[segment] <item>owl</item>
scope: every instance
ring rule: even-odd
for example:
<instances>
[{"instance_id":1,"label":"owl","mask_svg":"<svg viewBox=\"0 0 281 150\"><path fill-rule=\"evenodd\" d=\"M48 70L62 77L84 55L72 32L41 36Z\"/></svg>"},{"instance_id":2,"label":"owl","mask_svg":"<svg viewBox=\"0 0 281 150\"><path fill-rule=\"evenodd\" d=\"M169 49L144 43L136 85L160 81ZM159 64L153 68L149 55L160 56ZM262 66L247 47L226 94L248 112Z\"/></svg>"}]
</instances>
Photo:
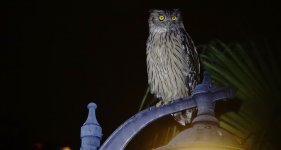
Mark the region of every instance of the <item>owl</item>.
<instances>
[{"instance_id":1,"label":"owl","mask_svg":"<svg viewBox=\"0 0 281 150\"><path fill-rule=\"evenodd\" d=\"M193 42L191 38L186 31L183 23L181 13L177 8L173 10L151 10L150 15L148 20L149 28L149 35L146 46L147 62L148 83L150 88L150 92L160 99L160 102L155 106L166 104L171 101L191 95L192 91L199 82L200 80L200 64L198 54ZM172 115L176 121L177 121L182 125L190 124L194 111L192 108L184 111L173 114Z\"/></svg>"}]
</instances>

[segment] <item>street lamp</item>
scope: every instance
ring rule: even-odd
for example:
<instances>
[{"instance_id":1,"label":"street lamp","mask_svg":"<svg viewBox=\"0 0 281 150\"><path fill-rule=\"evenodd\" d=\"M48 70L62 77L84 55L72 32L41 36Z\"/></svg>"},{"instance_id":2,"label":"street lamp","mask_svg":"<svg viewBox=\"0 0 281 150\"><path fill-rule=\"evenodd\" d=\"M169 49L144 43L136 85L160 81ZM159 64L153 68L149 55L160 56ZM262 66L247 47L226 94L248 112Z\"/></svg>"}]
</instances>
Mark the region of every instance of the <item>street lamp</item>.
<instances>
[{"instance_id":1,"label":"street lamp","mask_svg":"<svg viewBox=\"0 0 281 150\"><path fill-rule=\"evenodd\" d=\"M192 123L192 127L185 130L180 133L167 145L156 149L157 150L233 150L245 150L239 142L238 138L223 129L219 127L217 118L215 118L214 110L216 101L234 97L235 93L234 89L232 87L222 88L216 88L212 86L211 81L210 73L205 72L203 82L196 86L191 96L182 99L176 100L166 105L158 107L153 106L142 111L133 116L116 129L102 145L100 149L101 129L96 120L95 113L96 104L91 103L88 105L89 113L87 120L81 128L81 138L82 142L80 150L123 150L132 138L143 128L153 121L164 116L187 109L197 107L198 112Z\"/></svg>"},{"instance_id":2,"label":"street lamp","mask_svg":"<svg viewBox=\"0 0 281 150\"><path fill-rule=\"evenodd\" d=\"M214 111L215 105L214 100L218 93L214 94L209 94L208 93L213 90L214 91L210 93L214 93L215 89L212 86L209 74L205 74L204 80L202 84L198 85L193 92L192 96L194 97L197 104L197 108L198 112L197 115L192 122L192 127L188 128L181 132L166 145L154 150L246 150L241 145L240 140L235 136L231 134L225 130L219 127L218 121L215 115Z\"/></svg>"}]
</instances>

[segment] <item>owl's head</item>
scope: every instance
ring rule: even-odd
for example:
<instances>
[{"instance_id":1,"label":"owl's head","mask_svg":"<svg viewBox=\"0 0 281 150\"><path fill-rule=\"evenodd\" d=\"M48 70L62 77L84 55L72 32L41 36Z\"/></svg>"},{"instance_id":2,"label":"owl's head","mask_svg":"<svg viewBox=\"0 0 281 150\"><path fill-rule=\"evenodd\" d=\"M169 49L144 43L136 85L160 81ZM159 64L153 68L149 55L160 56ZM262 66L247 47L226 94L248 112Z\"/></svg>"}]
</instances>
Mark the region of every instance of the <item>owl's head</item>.
<instances>
[{"instance_id":1,"label":"owl's head","mask_svg":"<svg viewBox=\"0 0 281 150\"><path fill-rule=\"evenodd\" d=\"M178 28L183 27L182 18L179 10L178 9L174 9L172 10L150 10L150 16L148 21L149 25L150 31L159 32L164 32L170 30L174 30Z\"/></svg>"}]
</instances>

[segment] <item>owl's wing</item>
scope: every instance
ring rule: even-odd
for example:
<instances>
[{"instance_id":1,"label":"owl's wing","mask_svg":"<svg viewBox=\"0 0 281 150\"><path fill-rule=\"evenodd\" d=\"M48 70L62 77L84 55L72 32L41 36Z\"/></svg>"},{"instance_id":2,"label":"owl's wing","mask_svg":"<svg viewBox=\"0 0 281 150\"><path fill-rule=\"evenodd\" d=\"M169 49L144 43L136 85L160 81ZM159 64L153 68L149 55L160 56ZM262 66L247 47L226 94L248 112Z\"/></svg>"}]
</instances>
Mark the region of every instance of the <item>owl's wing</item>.
<instances>
[{"instance_id":1,"label":"owl's wing","mask_svg":"<svg viewBox=\"0 0 281 150\"><path fill-rule=\"evenodd\" d=\"M191 38L188 34L183 28L182 31L183 34L181 38L182 38L182 43L184 47L184 50L187 56L187 61L188 69L187 69L188 71L186 79L186 85L189 90L189 92L190 94L200 80L200 65L199 56L195 46L192 39Z\"/></svg>"}]
</instances>

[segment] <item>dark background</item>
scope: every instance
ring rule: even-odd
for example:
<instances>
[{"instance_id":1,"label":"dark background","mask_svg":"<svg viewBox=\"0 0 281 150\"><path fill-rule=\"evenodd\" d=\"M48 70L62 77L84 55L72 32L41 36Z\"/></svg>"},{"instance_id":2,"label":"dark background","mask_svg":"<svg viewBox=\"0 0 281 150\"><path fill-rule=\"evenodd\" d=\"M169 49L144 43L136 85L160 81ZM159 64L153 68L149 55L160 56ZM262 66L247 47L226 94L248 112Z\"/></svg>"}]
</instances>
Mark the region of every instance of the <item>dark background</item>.
<instances>
[{"instance_id":1,"label":"dark background","mask_svg":"<svg viewBox=\"0 0 281 150\"><path fill-rule=\"evenodd\" d=\"M138 1L126 0L120 1L21 1L11 0L1 8L1 50L0 56L1 70L0 125L1 149L33 149L41 143L45 149L57 150L61 147L67 145L74 149L78 149L80 145L80 128L87 116L86 105L90 102L94 102L98 105L97 118L103 129L103 139L107 138L121 123L137 112L143 95L147 86L146 63L145 45L148 34L148 26L147 21L149 8L181 8L184 18L184 22L187 30L197 45L204 44L211 40L218 39L228 42L255 40L260 41L264 40L276 43L280 42L280 8L276 1L268 0L235 0L230 1L220 0L211 1L181 0L165 1L161 0L151 1Z\"/></svg>"}]
</instances>

